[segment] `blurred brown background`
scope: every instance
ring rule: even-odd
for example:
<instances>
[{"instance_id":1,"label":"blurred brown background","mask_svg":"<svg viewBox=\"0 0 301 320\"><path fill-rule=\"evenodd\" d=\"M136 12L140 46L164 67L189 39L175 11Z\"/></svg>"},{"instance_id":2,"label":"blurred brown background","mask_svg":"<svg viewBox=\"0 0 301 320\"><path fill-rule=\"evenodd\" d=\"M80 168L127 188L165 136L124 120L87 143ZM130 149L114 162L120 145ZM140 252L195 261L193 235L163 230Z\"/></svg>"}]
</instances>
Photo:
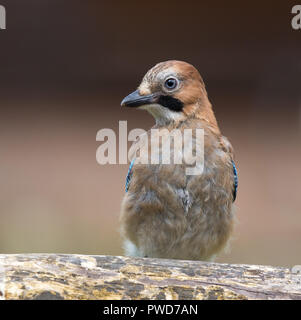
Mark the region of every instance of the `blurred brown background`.
<instances>
[{"instance_id":1,"label":"blurred brown background","mask_svg":"<svg viewBox=\"0 0 301 320\"><path fill-rule=\"evenodd\" d=\"M133 110L121 110L120 103L123 97L135 89L145 72L157 62L172 59L185 60L198 68L204 79L222 131L231 141L235 148L239 177L237 208L238 223L230 252L219 257L218 261L238 263L265 264L291 266L301 263L301 145L301 30L296 31L291 28L291 8L297 2L283 1L185 1L181 2L139 1L108 2L87 0L0 0L7 10L7 30L0 32L0 253L35 252L56 252L122 255L118 226L118 217L128 165L98 165L95 158L96 149L101 144L95 140L97 131L103 128L118 128L118 120L128 120L129 130L136 127L147 129L154 123L151 116L144 112Z\"/></svg>"}]
</instances>

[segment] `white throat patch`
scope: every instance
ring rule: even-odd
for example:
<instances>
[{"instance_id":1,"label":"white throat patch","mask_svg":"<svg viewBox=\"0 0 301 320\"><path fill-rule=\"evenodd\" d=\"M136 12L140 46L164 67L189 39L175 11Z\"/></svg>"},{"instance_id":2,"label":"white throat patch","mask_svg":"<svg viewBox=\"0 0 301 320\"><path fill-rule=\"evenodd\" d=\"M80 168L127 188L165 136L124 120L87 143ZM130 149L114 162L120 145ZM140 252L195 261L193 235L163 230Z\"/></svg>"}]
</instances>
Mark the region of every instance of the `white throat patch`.
<instances>
[{"instance_id":1,"label":"white throat patch","mask_svg":"<svg viewBox=\"0 0 301 320\"><path fill-rule=\"evenodd\" d=\"M160 125L164 125L169 123L173 121L178 121L183 120L185 119L185 115L181 112L176 112L164 107L159 104L151 104L147 105L144 105L138 108L141 109L146 110L155 118L156 122L156 124Z\"/></svg>"}]
</instances>

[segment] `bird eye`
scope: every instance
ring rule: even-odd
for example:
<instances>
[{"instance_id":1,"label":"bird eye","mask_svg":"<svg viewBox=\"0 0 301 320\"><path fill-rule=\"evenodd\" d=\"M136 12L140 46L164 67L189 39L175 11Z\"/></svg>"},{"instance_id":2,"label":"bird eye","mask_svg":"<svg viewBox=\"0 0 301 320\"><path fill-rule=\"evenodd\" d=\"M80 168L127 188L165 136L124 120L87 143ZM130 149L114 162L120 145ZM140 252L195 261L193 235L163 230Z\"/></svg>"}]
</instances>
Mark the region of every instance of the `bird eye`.
<instances>
[{"instance_id":1,"label":"bird eye","mask_svg":"<svg viewBox=\"0 0 301 320\"><path fill-rule=\"evenodd\" d=\"M171 90L175 89L177 87L178 83L177 79L173 78L169 78L165 81L164 85L166 89Z\"/></svg>"}]
</instances>

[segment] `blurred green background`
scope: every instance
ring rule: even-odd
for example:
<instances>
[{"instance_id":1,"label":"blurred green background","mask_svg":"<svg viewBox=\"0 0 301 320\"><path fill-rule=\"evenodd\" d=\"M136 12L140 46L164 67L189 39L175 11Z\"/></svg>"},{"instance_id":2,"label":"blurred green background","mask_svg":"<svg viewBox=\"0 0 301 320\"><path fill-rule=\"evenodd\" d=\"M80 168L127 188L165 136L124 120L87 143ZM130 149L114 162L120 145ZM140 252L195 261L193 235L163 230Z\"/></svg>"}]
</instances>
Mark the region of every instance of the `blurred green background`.
<instances>
[{"instance_id":1,"label":"blurred green background","mask_svg":"<svg viewBox=\"0 0 301 320\"><path fill-rule=\"evenodd\" d=\"M196 66L204 78L222 132L229 138L235 149L239 178L238 196L236 201L237 223L230 251L219 256L218 261L223 262L293 266L301 263L301 144L301 31L292 30L291 23L293 1L227 1L143 2L139 1L115 2L65 0L1 0L7 11L7 29L0 32L0 253L47 252L122 255L118 225L119 212L128 165L98 165L95 155L100 142L96 142L96 132L103 128L118 128L118 120L128 120L128 128L150 128L154 120L145 112L120 108L121 99L136 88L145 72L157 62L173 59L184 60Z\"/></svg>"}]
</instances>

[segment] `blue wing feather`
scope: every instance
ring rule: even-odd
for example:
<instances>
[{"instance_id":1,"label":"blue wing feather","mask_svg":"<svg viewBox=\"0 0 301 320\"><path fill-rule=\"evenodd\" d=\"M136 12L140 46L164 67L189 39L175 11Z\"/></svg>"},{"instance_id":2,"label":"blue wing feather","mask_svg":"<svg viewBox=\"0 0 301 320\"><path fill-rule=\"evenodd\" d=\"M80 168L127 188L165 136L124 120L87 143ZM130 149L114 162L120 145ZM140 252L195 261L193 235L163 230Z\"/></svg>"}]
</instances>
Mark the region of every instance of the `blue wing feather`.
<instances>
[{"instance_id":1,"label":"blue wing feather","mask_svg":"<svg viewBox=\"0 0 301 320\"><path fill-rule=\"evenodd\" d=\"M126 180L125 191L128 192L129 187L132 175L132 168L134 164L134 161L136 160L133 159L130 164L126 178Z\"/></svg>"},{"instance_id":2,"label":"blue wing feather","mask_svg":"<svg viewBox=\"0 0 301 320\"><path fill-rule=\"evenodd\" d=\"M234 182L233 197L233 203L235 200L237 195L238 181L238 176L236 167L234 161L232 160L233 171L234 175Z\"/></svg>"}]
</instances>

